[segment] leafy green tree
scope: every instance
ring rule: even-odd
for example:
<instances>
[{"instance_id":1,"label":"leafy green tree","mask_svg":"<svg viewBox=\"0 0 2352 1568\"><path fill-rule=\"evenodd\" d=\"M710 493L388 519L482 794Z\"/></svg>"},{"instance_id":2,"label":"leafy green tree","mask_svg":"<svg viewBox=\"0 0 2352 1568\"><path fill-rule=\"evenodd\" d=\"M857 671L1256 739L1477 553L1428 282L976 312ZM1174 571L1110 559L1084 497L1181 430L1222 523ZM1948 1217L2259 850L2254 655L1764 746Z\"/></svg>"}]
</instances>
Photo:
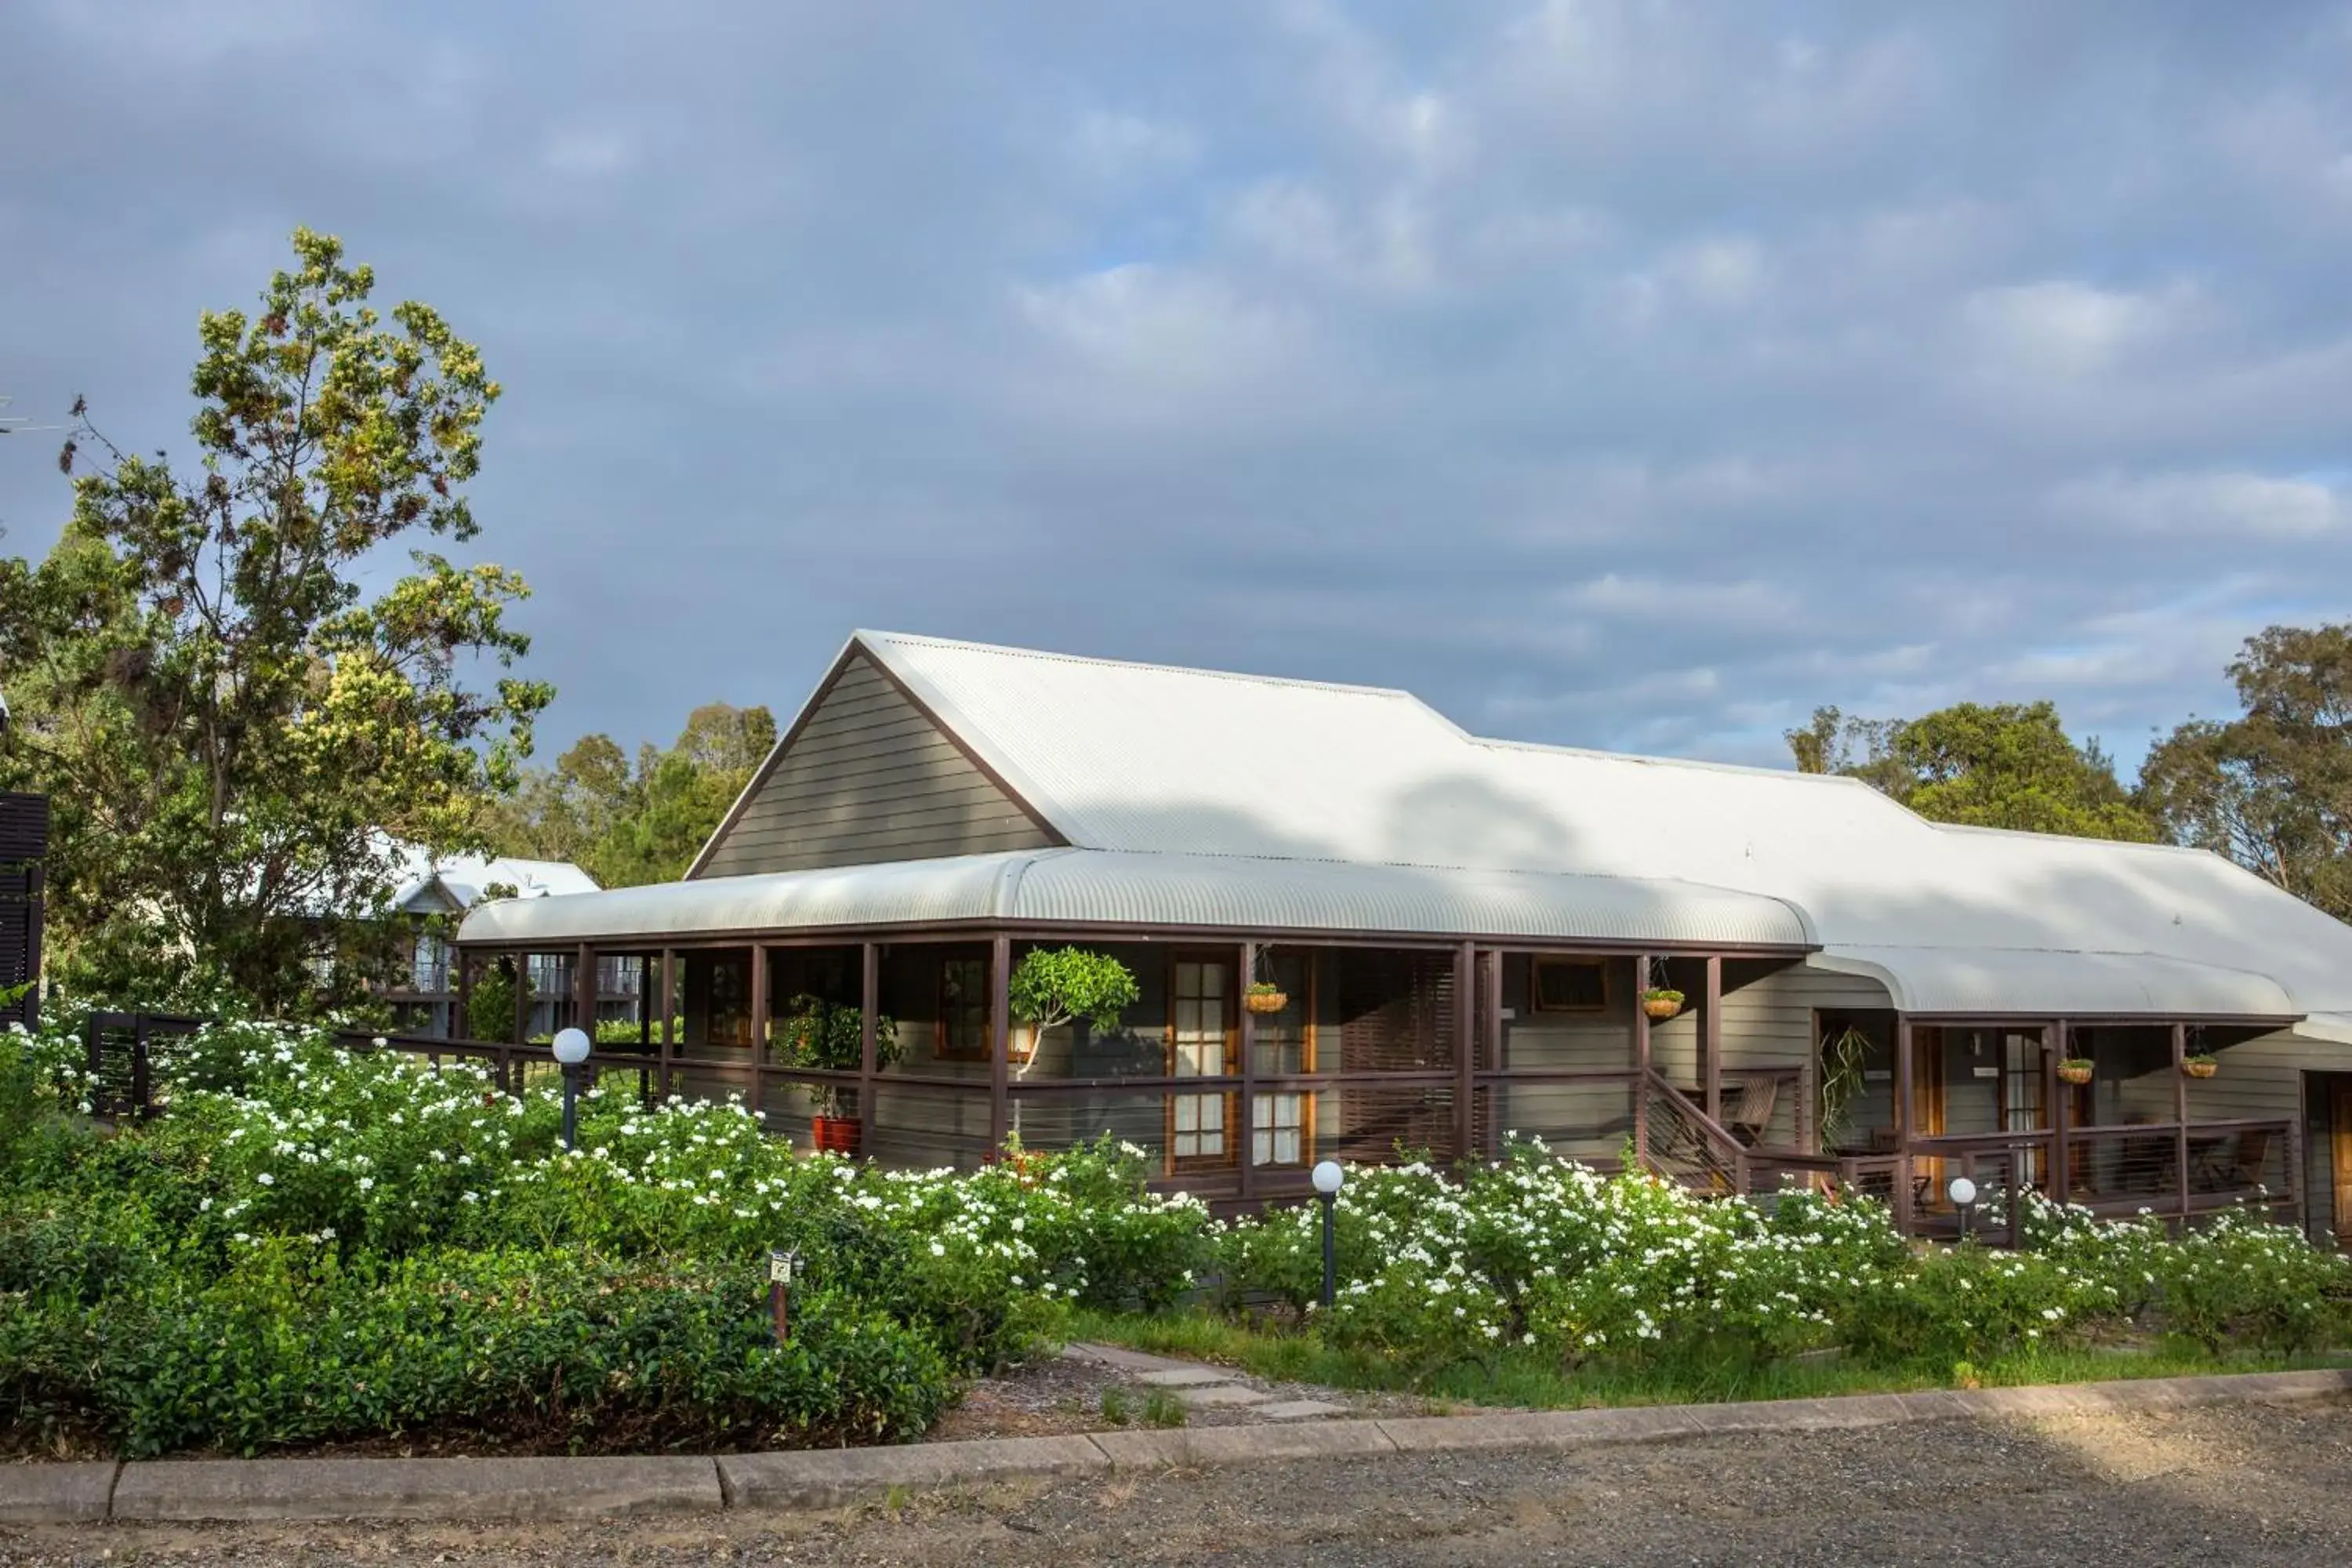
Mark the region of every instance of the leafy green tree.
<instances>
[{"instance_id":1,"label":"leafy green tree","mask_svg":"<svg viewBox=\"0 0 2352 1568\"><path fill-rule=\"evenodd\" d=\"M1029 1049L1018 1061L1018 1075L1024 1076L1036 1058L1045 1031L1084 1017L1097 1031L1117 1029L1124 1010L1137 1002L1140 991L1131 971L1113 957L1073 946L1057 949L1032 949L1015 967L1008 985L1009 1009L1013 1018L1031 1026Z\"/></svg>"},{"instance_id":2,"label":"leafy green tree","mask_svg":"<svg viewBox=\"0 0 2352 1568\"><path fill-rule=\"evenodd\" d=\"M552 770L528 770L515 796L497 810L491 834L501 853L573 861L608 888L677 879L687 868L777 741L773 715L764 705L743 709L715 702L695 709L671 749L641 746L633 770L617 743L603 734L590 734L563 754Z\"/></svg>"},{"instance_id":3,"label":"leafy green tree","mask_svg":"<svg viewBox=\"0 0 2352 1568\"><path fill-rule=\"evenodd\" d=\"M2054 705L2045 700L2029 705L1959 703L1912 720L1869 721L1848 718L1833 708L1818 709L1810 726L1786 735L1801 771L1840 773L1862 779L1924 816L1950 823L2103 838L2151 841L2159 837L2157 824L2135 806L2115 774L2113 763L2095 741L2078 744L2066 734Z\"/></svg>"},{"instance_id":4,"label":"leafy green tree","mask_svg":"<svg viewBox=\"0 0 2352 1568\"><path fill-rule=\"evenodd\" d=\"M2272 627L2248 641L2229 668L2244 712L2227 722L2192 718L2152 749L2140 774L2139 803L2179 841L2215 850L2339 918L2352 919L2352 625L2311 628Z\"/></svg>"},{"instance_id":5,"label":"leafy green tree","mask_svg":"<svg viewBox=\"0 0 2352 1568\"><path fill-rule=\"evenodd\" d=\"M510 786L550 688L501 673L480 690L470 667L509 668L529 645L505 614L528 590L513 572L412 549L407 571L370 599L359 579L394 547L426 537L468 542L478 530L461 487L479 470L481 420L499 394L478 354L429 306L403 302L386 321L366 304L375 281L333 238L298 229L293 267L274 276L257 312L205 312L193 375L194 466L125 453L98 431L82 405L59 464L74 481L73 516L41 564L0 557L0 658L16 718L0 744L0 785L48 792L56 807L49 909L67 984L105 994L225 984L266 1009L295 1009L319 1000L321 973L355 983L359 966L320 969L322 955L391 962L399 945L372 921L392 891L396 839L446 853L480 847L484 800Z\"/></svg>"},{"instance_id":6,"label":"leafy green tree","mask_svg":"<svg viewBox=\"0 0 2352 1568\"><path fill-rule=\"evenodd\" d=\"M516 992L519 984L528 988L528 975L519 973L519 965L509 958L487 966L470 987L465 1025L467 1039L488 1042L520 1043L516 1037Z\"/></svg>"}]
</instances>

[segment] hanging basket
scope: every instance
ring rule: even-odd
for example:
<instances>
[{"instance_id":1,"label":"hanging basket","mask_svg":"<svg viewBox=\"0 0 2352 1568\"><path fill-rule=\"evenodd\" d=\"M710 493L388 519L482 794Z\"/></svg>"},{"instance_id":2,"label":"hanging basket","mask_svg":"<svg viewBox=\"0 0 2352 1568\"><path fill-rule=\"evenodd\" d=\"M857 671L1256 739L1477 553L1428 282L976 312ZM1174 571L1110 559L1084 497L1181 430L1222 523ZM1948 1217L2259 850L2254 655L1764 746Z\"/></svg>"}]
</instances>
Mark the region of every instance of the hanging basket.
<instances>
[{"instance_id":1,"label":"hanging basket","mask_svg":"<svg viewBox=\"0 0 2352 1568\"><path fill-rule=\"evenodd\" d=\"M2071 1085L2083 1086L2092 1082L2095 1069L2093 1061L2085 1058L2074 1058L2062 1061L2057 1068L2057 1075L2061 1080Z\"/></svg>"},{"instance_id":2,"label":"hanging basket","mask_svg":"<svg viewBox=\"0 0 2352 1568\"><path fill-rule=\"evenodd\" d=\"M2183 1073L2193 1079L2211 1079L2217 1075L2219 1062L2210 1056L2197 1056L2184 1058L2181 1065Z\"/></svg>"},{"instance_id":3,"label":"hanging basket","mask_svg":"<svg viewBox=\"0 0 2352 1568\"><path fill-rule=\"evenodd\" d=\"M1643 994L1641 1004L1643 1012L1652 1019L1664 1020L1673 1018L1682 1010L1684 1000L1683 993L1669 989L1654 989Z\"/></svg>"},{"instance_id":4,"label":"hanging basket","mask_svg":"<svg viewBox=\"0 0 2352 1568\"><path fill-rule=\"evenodd\" d=\"M1254 985L1245 993L1244 1005L1252 1014L1273 1015L1282 1012L1289 1002L1286 993L1271 985Z\"/></svg>"}]
</instances>

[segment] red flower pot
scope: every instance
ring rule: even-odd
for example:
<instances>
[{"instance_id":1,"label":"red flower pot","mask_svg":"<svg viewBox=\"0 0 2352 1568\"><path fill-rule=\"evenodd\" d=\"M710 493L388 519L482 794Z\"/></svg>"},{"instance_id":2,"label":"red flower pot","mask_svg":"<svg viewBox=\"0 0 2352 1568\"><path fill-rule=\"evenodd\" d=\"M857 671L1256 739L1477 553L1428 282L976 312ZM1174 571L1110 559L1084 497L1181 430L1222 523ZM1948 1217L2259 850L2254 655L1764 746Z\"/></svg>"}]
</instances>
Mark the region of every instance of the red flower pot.
<instances>
[{"instance_id":1,"label":"red flower pot","mask_svg":"<svg viewBox=\"0 0 2352 1568\"><path fill-rule=\"evenodd\" d=\"M858 1119L818 1116L812 1121L814 1144L817 1152L855 1155L860 1148L861 1126Z\"/></svg>"}]
</instances>

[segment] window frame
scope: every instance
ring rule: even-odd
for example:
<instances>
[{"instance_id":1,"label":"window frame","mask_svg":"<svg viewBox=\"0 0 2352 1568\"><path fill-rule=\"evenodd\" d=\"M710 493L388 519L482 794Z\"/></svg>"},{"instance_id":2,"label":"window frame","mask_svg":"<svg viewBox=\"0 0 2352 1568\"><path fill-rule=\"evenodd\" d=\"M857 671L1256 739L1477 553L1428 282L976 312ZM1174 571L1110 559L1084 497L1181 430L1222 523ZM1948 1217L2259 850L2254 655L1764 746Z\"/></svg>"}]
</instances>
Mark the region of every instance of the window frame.
<instances>
[{"instance_id":1,"label":"window frame","mask_svg":"<svg viewBox=\"0 0 2352 1568\"><path fill-rule=\"evenodd\" d=\"M1166 960L1166 1016L1163 1032L1163 1066L1166 1078L1198 1077L1213 1084L1219 1079L1240 1076L1238 1016L1240 979L1236 959L1224 950L1172 949ZM1238 1119L1239 1095L1229 1087L1213 1087L1198 1090L1169 1089L1163 1112L1165 1166L1169 1173L1236 1169L1246 1153L1243 1146L1246 1134ZM1220 1073L1191 1075L1178 1072L1178 1016L1181 999L1177 980L1180 963L1214 965L1223 972L1221 1025L1223 1046ZM1222 1151L1213 1154L1177 1154L1176 1107L1179 1100L1220 1100Z\"/></svg>"},{"instance_id":2,"label":"window frame","mask_svg":"<svg viewBox=\"0 0 2352 1568\"><path fill-rule=\"evenodd\" d=\"M1257 1106L1252 1105L1247 1131L1250 1142L1249 1156L1254 1169L1277 1171L1307 1169L1314 1161L1317 1093L1309 1089L1293 1089L1257 1090L1257 1100L1269 1104L1286 1099L1297 1102L1297 1121L1287 1129L1271 1121L1262 1125L1257 1120ZM1275 1137L1284 1131L1294 1131L1298 1139L1297 1157L1286 1161L1273 1157ZM1258 1159L1256 1139L1263 1134L1267 1140L1268 1157Z\"/></svg>"},{"instance_id":3,"label":"window frame","mask_svg":"<svg viewBox=\"0 0 2352 1568\"><path fill-rule=\"evenodd\" d=\"M1529 1009L1530 1013L1591 1016L1608 1014L1615 999L1611 963L1608 959L1561 955L1537 955L1531 960L1529 971ZM1547 1004L1542 978L1546 970L1589 969L1598 974L1600 995L1598 1002L1560 1005Z\"/></svg>"},{"instance_id":4,"label":"window frame","mask_svg":"<svg viewBox=\"0 0 2352 1568\"><path fill-rule=\"evenodd\" d=\"M991 984L991 960L985 956L953 953L942 955L934 974L934 1058L940 1061L985 1063L991 1060L994 1045ZM975 1005L979 1011L977 1044L959 1045L954 1037L949 996L950 966L971 965L979 974L979 995L976 1003L958 1003L955 1011Z\"/></svg>"}]
</instances>

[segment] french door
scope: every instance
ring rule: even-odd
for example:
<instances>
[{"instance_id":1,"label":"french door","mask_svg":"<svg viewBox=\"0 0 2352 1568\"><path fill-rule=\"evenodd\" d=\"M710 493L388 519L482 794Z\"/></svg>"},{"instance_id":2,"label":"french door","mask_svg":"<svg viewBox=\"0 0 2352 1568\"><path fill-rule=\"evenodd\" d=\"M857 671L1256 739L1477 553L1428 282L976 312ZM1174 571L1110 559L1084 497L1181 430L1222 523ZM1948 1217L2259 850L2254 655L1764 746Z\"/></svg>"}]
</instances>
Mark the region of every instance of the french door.
<instances>
[{"instance_id":1,"label":"french door","mask_svg":"<svg viewBox=\"0 0 2352 1568\"><path fill-rule=\"evenodd\" d=\"M1173 1079L1225 1077L1236 1073L1234 966L1228 960L1180 954L1171 962L1168 1075ZM1223 1090L1191 1092L1176 1091L1169 1096L1167 1132L1168 1163L1171 1170L1219 1167L1234 1163L1237 1147L1234 1096Z\"/></svg>"}]
</instances>

